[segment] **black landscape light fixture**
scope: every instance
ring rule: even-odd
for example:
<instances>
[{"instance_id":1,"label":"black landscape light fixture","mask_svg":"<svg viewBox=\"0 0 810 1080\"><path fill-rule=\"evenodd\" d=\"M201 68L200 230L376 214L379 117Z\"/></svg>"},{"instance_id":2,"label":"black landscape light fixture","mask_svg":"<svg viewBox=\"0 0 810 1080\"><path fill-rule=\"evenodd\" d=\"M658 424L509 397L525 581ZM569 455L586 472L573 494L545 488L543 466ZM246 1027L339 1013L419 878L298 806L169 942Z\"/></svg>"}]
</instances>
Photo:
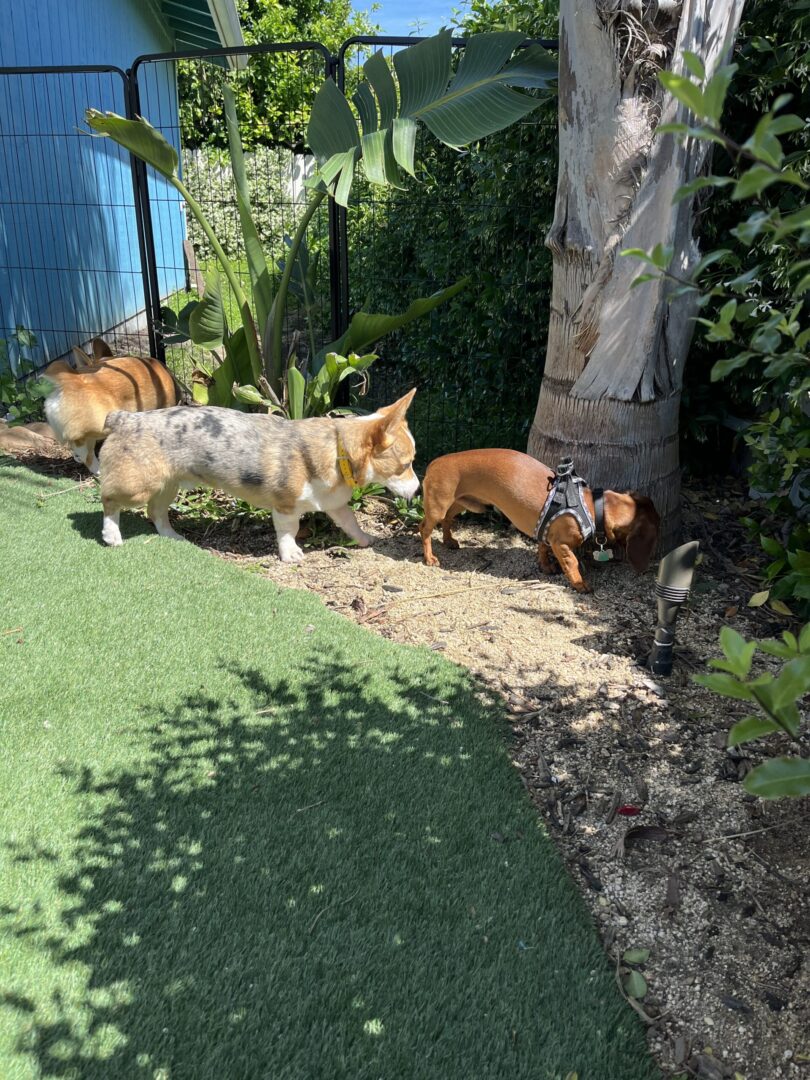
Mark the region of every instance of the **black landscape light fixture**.
<instances>
[{"instance_id":1,"label":"black landscape light fixture","mask_svg":"<svg viewBox=\"0 0 810 1080\"><path fill-rule=\"evenodd\" d=\"M674 628L678 612L689 596L699 547L699 541L692 541L672 550L660 562L655 588L658 620L649 664L651 672L658 675L670 675L673 667Z\"/></svg>"}]
</instances>

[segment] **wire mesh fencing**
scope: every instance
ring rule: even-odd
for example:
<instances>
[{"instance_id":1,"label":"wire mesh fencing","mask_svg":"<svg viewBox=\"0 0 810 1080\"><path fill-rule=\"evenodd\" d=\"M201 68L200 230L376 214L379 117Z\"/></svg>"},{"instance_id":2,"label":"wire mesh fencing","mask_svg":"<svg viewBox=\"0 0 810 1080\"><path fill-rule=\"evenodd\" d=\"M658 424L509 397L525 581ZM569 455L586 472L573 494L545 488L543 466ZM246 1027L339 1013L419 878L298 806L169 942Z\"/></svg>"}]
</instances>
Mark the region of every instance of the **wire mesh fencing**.
<instances>
[{"instance_id":1,"label":"wire mesh fencing","mask_svg":"<svg viewBox=\"0 0 810 1080\"><path fill-rule=\"evenodd\" d=\"M26 368L36 368L101 334L117 352L149 353L150 341L145 309L143 265L144 238L137 213L130 155L108 140L93 140L81 129L87 104L122 113L127 109L127 77L116 67L0 69L0 340L6 362L15 374Z\"/></svg>"},{"instance_id":2,"label":"wire mesh fencing","mask_svg":"<svg viewBox=\"0 0 810 1080\"><path fill-rule=\"evenodd\" d=\"M307 115L300 102L311 99L325 76L329 55L320 46L296 45L256 47L246 52L209 53L198 57L146 57L138 61L135 68L137 110L175 146L180 157L180 176L213 230L247 295L251 289L223 109L223 91L226 81L234 93L252 213L276 291L289 241L305 209L307 193L304 183L315 167L305 141ZM167 307L176 313L203 293L205 276L217 265L210 240L175 188L148 168L148 201L155 260L152 285L152 315L162 331ZM317 352L327 340L333 323L330 280L329 206L325 205L309 226L303 259L308 270L304 281L292 289L285 320L287 340L298 329L309 352ZM186 381L195 367L211 363L204 351L188 342L175 343L168 334L165 355L168 365ZM227 285L223 304L231 330L241 323L235 298Z\"/></svg>"}]
</instances>

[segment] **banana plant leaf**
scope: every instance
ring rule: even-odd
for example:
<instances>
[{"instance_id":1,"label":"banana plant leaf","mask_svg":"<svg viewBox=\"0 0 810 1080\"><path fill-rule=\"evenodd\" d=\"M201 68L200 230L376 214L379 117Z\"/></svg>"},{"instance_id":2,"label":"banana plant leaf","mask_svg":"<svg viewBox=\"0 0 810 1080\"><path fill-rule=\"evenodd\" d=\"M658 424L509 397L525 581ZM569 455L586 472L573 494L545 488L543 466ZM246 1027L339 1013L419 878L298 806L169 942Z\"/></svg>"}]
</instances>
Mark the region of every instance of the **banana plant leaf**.
<instances>
[{"instance_id":1,"label":"banana plant leaf","mask_svg":"<svg viewBox=\"0 0 810 1080\"><path fill-rule=\"evenodd\" d=\"M194 398L199 404L241 408L244 400L236 396L233 391L234 384L248 383L252 377L252 367L244 328L240 327L225 339L225 359L213 372L212 380L209 384L194 383Z\"/></svg>"},{"instance_id":2,"label":"banana plant leaf","mask_svg":"<svg viewBox=\"0 0 810 1080\"><path fill-rule=\"evenodd\" d=\"M293 366L288 369L287 375L288 395L288 412L290 419L304 419L305 399L307 384L304 376L298 368Z\"/></svg>"},{"instance_id":3,"label":"banana plant leaf","mask_svg":"<svg viewBox=\"0 0 810 1080\"><path fill-rule=\"evenodd\" d=\"M219 348L223 343L227 332L221 290L219 273L215 266L207 275L204 294L201 300L191 312L188 321L189 335L193 343L209 350Z\"/></svg>"},{"instance_id":4,"label":"banana plant leaf","mask_svg":"<svg viewBox=\"0 0 810 1080\"><path fill-rule=\"evenodd\" d=\"M174 147L145 119L130 120L112 113L104 113L91 108L86 110L86 120L89 126L100 135L108 136L151 166L163 175L170 179L177 176L178 156Z\"/></svg>"},{"instance_id":5,"label":"banana plant leaf","mask_svg":"<svg viewBox=\"0 0 810 1080\"><path fill-rule=\"evenodd\" d=\"M521 119L541 104L544 98L519 92L528 89L550 90L557 77L558 61L539 46L531 46L513 55L524 39L519 32L508 31L471 35L454 75L452 71L451 31L447 30L393 55L396 82L381 52L377 52L364 65L365 80L352 98L360 118L360 129L350 106L331 79L326 80L315 97L308 130L308 141L319 163L319 173L311 180L313 186L328 187L337 202L346 206L358 163L370 182L381 185L401 183L399 168L413 176L417 126L422 122L440 141L456 149L502 129Z\"/></svg>"},{"instance_id":6,"label":"banana plant leaf","mask_svg":"<svg viewBox=\"0 0 810 1080\"><path fill-rule=\"evenodd\" d=\"M469 277L465 277L454 284L427 297L414 300L405 311L398 315L372 314L360 311L354 315L346 332L338 339L323 347L316 356L314 367L317 372L331 352L343 355L359 352L392 331L400 329L416 319L425 315L463 290L469 282Z\"/></svg>"},{"instance_id":7,"label":"banana plant leaf","mask_svg":"<svg viewBox=\"0 0 810 1080\"><path fill-rule=\"evenodd\" d=\"M272 284L266 260L251 211L248 184L233 90L226 83L223 88L224 112L229 143L231 164L236 190L237 204L245 247L245 251L252 288L257 325L262 331L267 322L273 302Z\"/></svg>"}]
</instances>

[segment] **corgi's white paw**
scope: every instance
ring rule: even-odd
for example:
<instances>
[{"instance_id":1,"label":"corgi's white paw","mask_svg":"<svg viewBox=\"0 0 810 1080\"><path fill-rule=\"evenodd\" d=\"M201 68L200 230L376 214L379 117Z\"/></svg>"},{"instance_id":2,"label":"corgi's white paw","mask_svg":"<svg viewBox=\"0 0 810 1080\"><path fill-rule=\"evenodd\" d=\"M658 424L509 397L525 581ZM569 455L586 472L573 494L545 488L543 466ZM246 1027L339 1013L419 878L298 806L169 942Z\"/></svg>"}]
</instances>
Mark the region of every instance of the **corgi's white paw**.
<instances>
[{"instance_id":1,"label":"corgi's white paw","mask_svg":"<svg viewBox=\"0 0 810 1080\"><path fill-rule=\"evenodd\" d=\"M279 552L279 556L282 562L289 563L296 563L301 562L304 558L304 552L297 544L293 543L280 546Z\"/></svg>"},{"instance_id":2,"label":"corgi's white paw","mask_svg":"<svg viewBox=\"0 0 810 1080\"><path fill-rule=\"evenodd\" d=\"M87 467L90 473L94 476L99 476L100 470L99 464L97 460L94 460L94 462L90 463Z\"/></svg>"},{"instance_id":3,"label":"corgi's white paw","mask_svg":"<svg viewBox=\"0 0 810 1080\"><path fill-rule=\"evenodd\" d=\"M118 525L113 522L105 521L102 531L102 539L105 544L109 546L123 546L123 540Z\"/></svg>"},{"instance_id":4,"label":"corgi's white paw","mask_svg":"<svg viewBox=\"0 0 810 1080\"><path fill-rule=\"evenodd\" d=\"M375 541L376 537L361 531L360 536L357 540L358 547L366 548L372 545Z\"/></svg>"}]
</instances>

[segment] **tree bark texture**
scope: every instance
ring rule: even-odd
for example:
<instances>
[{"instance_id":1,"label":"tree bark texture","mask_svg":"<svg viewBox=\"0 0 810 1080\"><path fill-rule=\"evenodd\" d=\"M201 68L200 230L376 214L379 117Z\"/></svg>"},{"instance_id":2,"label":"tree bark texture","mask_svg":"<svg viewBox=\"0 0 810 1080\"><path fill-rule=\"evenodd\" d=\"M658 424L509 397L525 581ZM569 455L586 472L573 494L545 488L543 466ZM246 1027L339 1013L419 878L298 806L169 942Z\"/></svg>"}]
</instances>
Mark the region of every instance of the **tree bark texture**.
<instances>
[{"instance_id":1,"label":"tree bark texture","mask_svg":"<svg viewBox=\"0 0 810 1080\"><path fill-rule=\"evenodd\" d=\"M692 198L671 205L676 190L705 170L709 144L690 139L681 145L671 135L653 136L659 122L687 121L687 110L661 88L656 76L661 69L682 70L682 51L691 50L703 60L708 76L728 57L745 0L561 0L559 47L559 172L554 220L546 240L554 261L547 361L527 451L551 466L568 454L591 485L639 491L652 497L662 517L661 550L670 549L680 529L680 479L678 449L678 417L684 365L693 329L694 299L668 299L672 286L662 279L631 287L631 282L647 268L635 258L619 256L624 248L652 249L657 243L672 246L671 274L686 278L698 260Z\"/></svg>"}]
</instances>

